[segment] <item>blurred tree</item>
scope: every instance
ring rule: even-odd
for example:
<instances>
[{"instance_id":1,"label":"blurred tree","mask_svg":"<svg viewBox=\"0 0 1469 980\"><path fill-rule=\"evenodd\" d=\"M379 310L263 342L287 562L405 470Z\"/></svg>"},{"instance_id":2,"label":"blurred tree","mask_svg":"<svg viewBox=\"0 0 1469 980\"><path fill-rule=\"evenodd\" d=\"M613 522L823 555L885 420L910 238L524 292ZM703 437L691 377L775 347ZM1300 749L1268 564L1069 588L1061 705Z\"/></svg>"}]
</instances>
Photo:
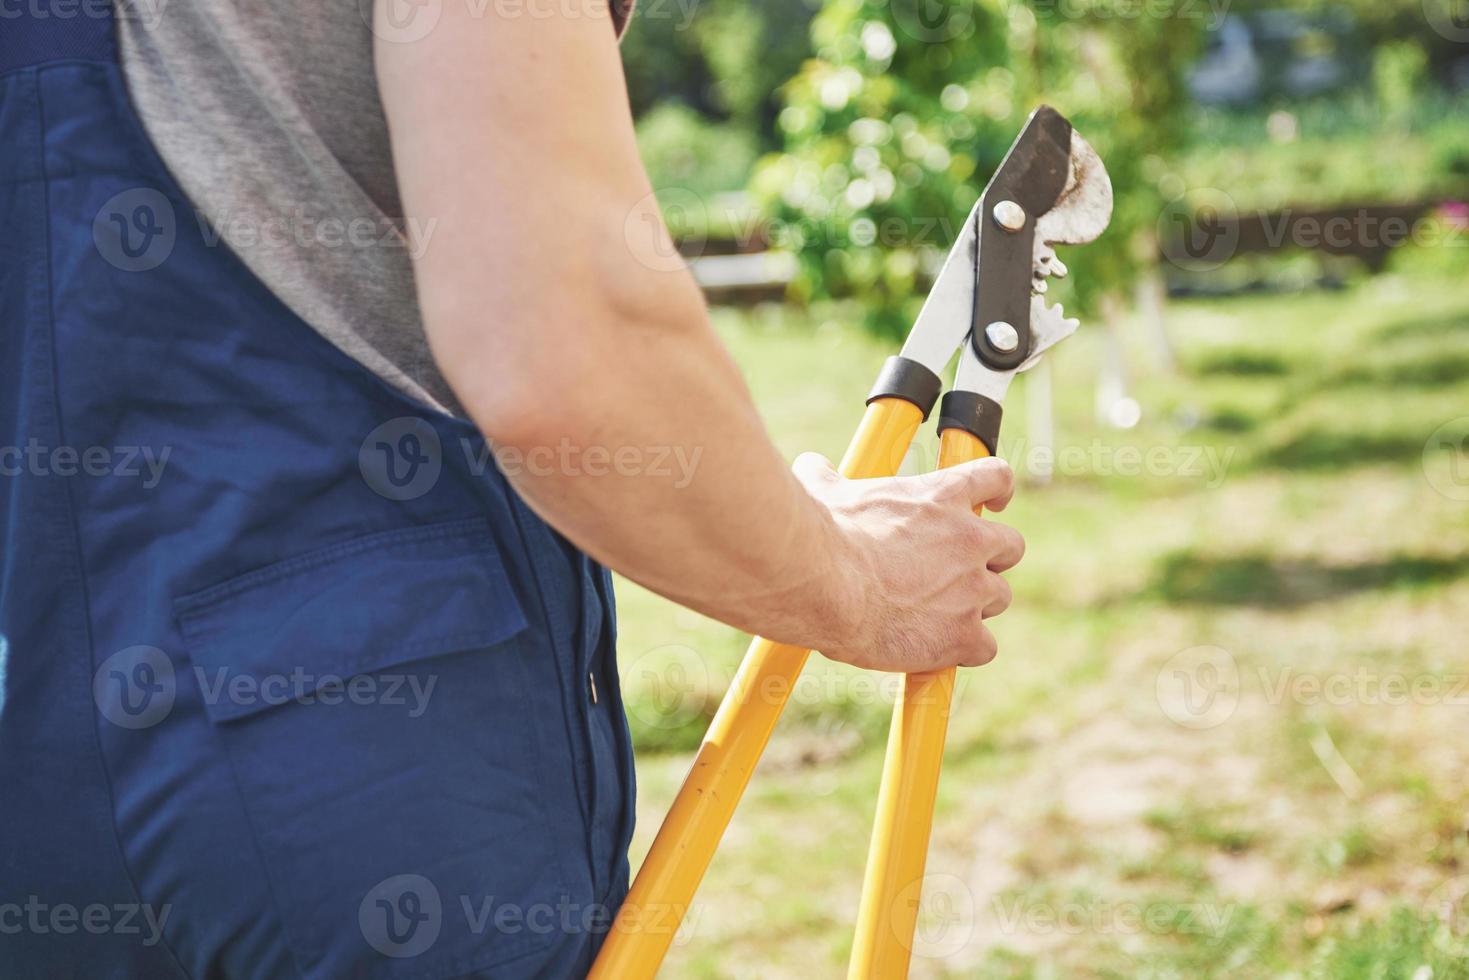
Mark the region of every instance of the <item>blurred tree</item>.
<instances>
[{"instance_id":1,"label":"blurred tree","mask_svg":"<svg viewBox=\"0 0 1469 980\"><path fill-rule=\"evenodd\" d=\"M1089 307L1102 290L1122 288L1155 253L1151 240L1164 203L1158 184L1165 174L1162 158L1182 140L1183 73L1194 53L1207 9L1190 2L1140 4L1132 0L948 0L829 0L811 25L814 54L783 89L785 105L777 119L786 150L761 162L751 184L774 220L774 238L800 256L801 271L793 297L859 296L874 329L896 335L905 332L921 302L926 275L940 259L1032 107L1046 101L1065 113L1105 160L1116 190L1117 211L1102 245L1069 253L1074 299Z\"/></svg>"},{"instance_id":2,"label":"blurred tree","mask_svg":"<svg viewBox=\"0 0 1469 980\"><path fill-rule=\"evenodd\" d=\"M640 0L632 26L621 46L632 108L638 117L672 103L683 104L707 118L740 128L766 149L773 148L774 118L779 108L777 87L795 72L809 52L808 28L817 0Z\"/></svg>"}]
</instances>

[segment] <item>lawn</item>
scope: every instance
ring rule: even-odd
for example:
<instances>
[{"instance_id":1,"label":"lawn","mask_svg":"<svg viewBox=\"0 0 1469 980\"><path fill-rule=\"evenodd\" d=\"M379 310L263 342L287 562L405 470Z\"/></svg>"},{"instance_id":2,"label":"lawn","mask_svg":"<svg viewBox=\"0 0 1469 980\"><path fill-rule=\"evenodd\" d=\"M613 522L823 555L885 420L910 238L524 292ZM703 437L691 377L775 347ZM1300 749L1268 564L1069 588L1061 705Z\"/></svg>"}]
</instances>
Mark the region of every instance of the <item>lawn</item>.
<instances>
[{"instance_id":1,"label":"lawn","mask_svg":"<svg viewBox=\"0 0 1469 980\"><path fill-rule=\"evenodd\" d=\"M1055 354L1056 477L1046 486L1029 480L1004 518L1027 534L1029 557L1013 575L1015 607L995 623L1002 654L990 667L963 673L951 727L913 973L921 977L1214 977L1469 978L1469 792L1463 779L1469 748L1469 456L1448 448L1469 438L1469 296L1462 271L1425 272L1400 262L1400 271L1327 292L1174 303L1167 311L1178 371L1157 368L1133 323L1122 324L1142 422L1125 432L1097 425L1092 408L1103 333L1092 323ZM850 945L894 682L813 658L663 971L668 977L825 977L841 975ZM621 667L639 751L640 821L633 862L640 860L746 642L736 633L622 582ZM840 320L774 310L716 315L782 451L841 454L875 368L890 351ZM1041 457L1027 440L1023 386L1012 393L1002 448L1024 476ZM911 465L932 463L933 435L925 432Z\"/></svg>"}]
</instances>

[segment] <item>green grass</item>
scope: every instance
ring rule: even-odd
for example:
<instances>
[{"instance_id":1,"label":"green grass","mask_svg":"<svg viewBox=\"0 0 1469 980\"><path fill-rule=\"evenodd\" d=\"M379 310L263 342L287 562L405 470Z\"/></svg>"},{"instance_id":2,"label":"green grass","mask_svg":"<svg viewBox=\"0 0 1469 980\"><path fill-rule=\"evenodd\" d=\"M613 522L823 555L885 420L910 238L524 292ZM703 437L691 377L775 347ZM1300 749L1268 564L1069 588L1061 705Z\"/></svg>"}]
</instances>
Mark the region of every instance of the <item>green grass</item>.
<instances>
[{"instance_id":1,"label":"green grass","mask_svg":"<svg viewBox=\"0 0 1469 980\"><path fill-rule=\"evenodd\" d=\"M1461 268L1390 274L1335 292L1177 303L1167 311L1180 372L1154 368L1134 323L1120 325L1143 418L1131 431L1099 427L1091 410L1103 332L1090 323L1053 358L1058 473L1046 486L1027 479L1004 518L1027 534L1029 555L1012 576L1017 601L996 624L1002 655L992 666L961 674L930 854L916 977L1270 977L1434 980L1469 977L1468 740L1469 460L1453 452L1469 434L1469 301ZM892 683L814 657L710 871L664 975L682 977L822 977L841 975L850 943L891 702ZM746 638L622 582L621 666L639 752L640 822L633 858L639 860L740 657ZM890 348L857 332L850 309L807 315L775 310L716 315L781 450L841 454L873 373ZM1002 449L1025 478L1031 461L1023 381L1009 398ZM1193 715L1181 684L1224 699ZM932 432L923 433L910 467L932 464Z\"/></svg>"}]
</instances>

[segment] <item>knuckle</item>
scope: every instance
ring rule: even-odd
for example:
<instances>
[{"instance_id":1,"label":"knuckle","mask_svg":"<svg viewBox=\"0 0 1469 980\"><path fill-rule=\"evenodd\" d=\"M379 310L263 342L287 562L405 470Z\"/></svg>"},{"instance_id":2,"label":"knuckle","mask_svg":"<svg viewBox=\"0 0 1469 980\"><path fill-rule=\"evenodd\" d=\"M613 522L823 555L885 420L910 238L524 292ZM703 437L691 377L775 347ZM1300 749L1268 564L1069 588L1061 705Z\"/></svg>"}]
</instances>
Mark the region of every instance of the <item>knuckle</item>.
<instances>
[{"instance_id":1,"label":"knuckle","mask_svg":"<svg viewBox=\"0 0 1469 980\"><path fill-rule=\"evenodd\" d=\"M997 457L989 457L984 462L985 472L996 497L1005 496L1014 490L1014 475L1013 470L1005 460Z\"/></svg>"},{"instance_id":2,"label":"knuckle","mask_svg":"<svg viewBox=\"0 0 1469 980\"><path fill-rule=\"evenodd\" d=\"M986 521L970 518L964 520L964 533L966 545L981 557L987 557L992 549L992 533Z\"/></svg>"}]
</instances>

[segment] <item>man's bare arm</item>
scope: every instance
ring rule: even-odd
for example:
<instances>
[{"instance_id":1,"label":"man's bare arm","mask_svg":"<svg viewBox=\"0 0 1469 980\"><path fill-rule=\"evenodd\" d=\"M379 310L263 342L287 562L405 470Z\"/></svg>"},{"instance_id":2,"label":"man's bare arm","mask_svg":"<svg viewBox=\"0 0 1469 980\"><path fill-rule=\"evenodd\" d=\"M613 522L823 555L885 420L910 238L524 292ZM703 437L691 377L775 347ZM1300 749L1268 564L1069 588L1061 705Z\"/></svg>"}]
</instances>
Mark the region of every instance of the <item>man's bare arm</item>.
<instances>
[{"instance_id":1,"label":"man's bare arm","mask_svg":"<svg viewBox=\"0 0 1469 980\"><path fill-rule=\"evenodd\" d=\"M493 5L446 4L435 30L413 43L377 42L377 65L405 210L435 228L416 263L420 301L434 355L467 411L502 453L512 450L528 465L505 467L514 486L541 515L594 557L663 595L741 628L866 665L902 669L987 661L995 642L980 620L1008 605L1009 590L998 574L1021 557L1018 533L972 515L973 504L1002 507L1010 492L1010 471L994 460L959 468L938 479L844 482L818 460L803 460L794 476L771 444L735 365L711 328L700 291L674 252L638 156L618 52L605 8L527 3L512 16Z\"/></svg>"}]
</instances>

